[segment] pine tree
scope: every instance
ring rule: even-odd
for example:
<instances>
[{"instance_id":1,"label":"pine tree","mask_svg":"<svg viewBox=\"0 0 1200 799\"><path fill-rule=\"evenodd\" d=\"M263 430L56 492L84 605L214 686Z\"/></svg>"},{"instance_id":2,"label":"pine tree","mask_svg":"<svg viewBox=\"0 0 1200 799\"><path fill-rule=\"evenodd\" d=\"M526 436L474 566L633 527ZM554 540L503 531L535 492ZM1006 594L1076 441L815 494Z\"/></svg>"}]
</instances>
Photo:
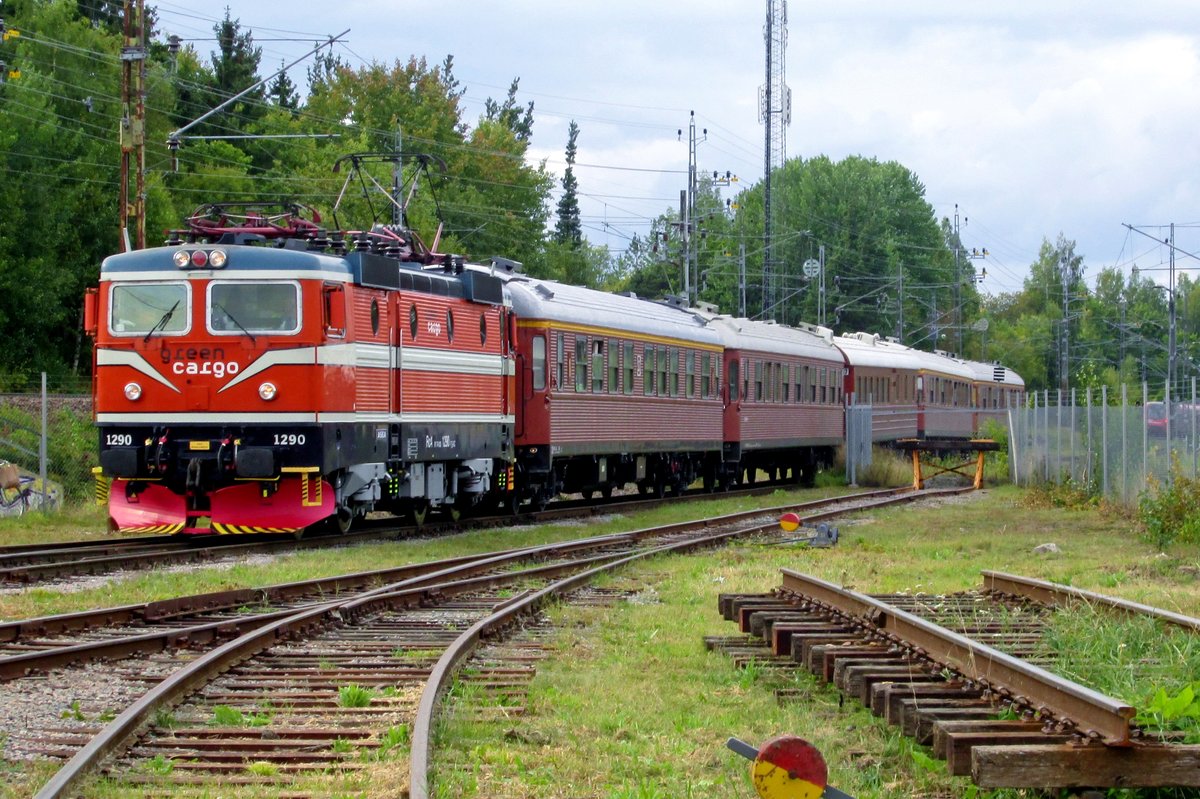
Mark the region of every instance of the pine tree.
<instances>
[{"instance_id":1,"label":"pine tree","mask_svg":"<svg viewBox=\"0 0 1200 799\"><path fill-rule=\"evenodd\" d=\"M557 205L557 220L555 230L555 241L578 249L582 242L582 233L579 204L577 192L578 184L573 172L573 168L577 153L577 139L579 131L577 123L572 119L569 128L568 140L565 152L566 168L561 182L563 193Z\"/></svg>"},{"instance_id":2,"label":"pine tree","mask_svg":"<svg viewBox=\"0 0 1200 799\"><path fill-rule=\"evenodd\" d=\"M272 82L268 85L267 92L273 103L282 109L297 110L299 102L299 96L294 83L285 71L281 71ZM284 62L281 61L281 69Z\"/></svg>"}]
</instances>

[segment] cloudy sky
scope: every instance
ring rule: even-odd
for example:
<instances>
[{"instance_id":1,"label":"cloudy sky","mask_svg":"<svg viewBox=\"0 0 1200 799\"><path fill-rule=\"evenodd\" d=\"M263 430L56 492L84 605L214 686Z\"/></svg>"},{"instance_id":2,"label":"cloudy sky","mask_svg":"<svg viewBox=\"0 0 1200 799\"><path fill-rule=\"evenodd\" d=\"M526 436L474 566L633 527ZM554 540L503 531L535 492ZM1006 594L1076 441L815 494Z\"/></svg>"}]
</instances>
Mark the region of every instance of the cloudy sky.
<instances>
[{"instance_id":1,"label":"cloudy sky","mask_svg":"<svg viewBox=\"0 0 1200 799\"><path fill-rule=\"evenodd\" d=\"M786 133L787 157L860 155L899 162L918 175L939 218L959 213L964 245L988 249L986 292L1017 290L1044 239L1071 238L1093 277L1102 266L1154 268L1167 263L1168 249L1122 223L1161 239L1174 221L1178 248L1200 254L1200 4L1186 0L1013 0L986 4L960 0L789 0L786 69L795 113ZM762 179L764 132L758 120L758 92L765 79L764 28L767 0L373 0L291 0L287 3L258 0L148 0L158 8L160 31L181 35L205 55L213 51L212 28L226 6L263 48L263 70L300 57L317 39L351 29L336 52L352 66L424 56L434 65L451 53L472 121L488 98L503 98L512 79L520 78L519 100L535 102L533 156L560 174L569 121L581 127L576 169L588 239L617 251L678 199L687 177L689 112L696 111L698 168L734 172L748 186ZM1177 267L1200 266L1200 261L1180 254ZM303 63L292 72L296 84L305 84Z\"/></svg>"}]
</instances>

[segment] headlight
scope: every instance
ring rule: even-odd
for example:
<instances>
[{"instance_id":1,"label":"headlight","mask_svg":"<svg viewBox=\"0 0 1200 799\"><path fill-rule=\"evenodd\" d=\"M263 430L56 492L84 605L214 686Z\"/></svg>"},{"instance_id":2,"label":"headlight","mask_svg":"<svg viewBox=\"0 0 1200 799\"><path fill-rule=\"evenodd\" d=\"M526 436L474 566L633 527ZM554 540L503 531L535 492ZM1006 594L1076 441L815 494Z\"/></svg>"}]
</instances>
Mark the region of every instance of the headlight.
<instances>
[{"instance_id":1,"label":"headlight","mask_svg":"<svg viewBox=\"0 0 1200 799\"><path fill-rule=\"evenodd\" d=\"M214 250L209 253L209 263L212 268L223 268L227 261L227 255L225 251L221 250Z\"/></svg>"},{"instance_id":2,"label":"headlight","mask_svg":"<svg viewBox=\"0 0 1200 799\"><path fill-rule=\"evenodd\" d=\"M124 394L127 399L131 401L136 401L142 396L142 388L137 382L130 382L124 386Z\"/></svg>"},{"instance_id":3,"label":"headlight","mask_svg":"<svg viewBox=\"0 0 1200 799\"><path fill-rule=\"evenodd\" d=\"M277 393L277 388L272 382L264 382L259 387L258 391L260 398L265 401L269 401L274 399Z\"/></svg>"},{"instance_id":4,"label":"headlight","mask_svg":"<svg viewBox=\"0 0 1200 799\"><path fill-rule=\"evenodd\" d=\"M177 268L186 268L190 263L190 254L185 250L178 250L173 255L173 261Z\"/></svg>"}]
</instances>

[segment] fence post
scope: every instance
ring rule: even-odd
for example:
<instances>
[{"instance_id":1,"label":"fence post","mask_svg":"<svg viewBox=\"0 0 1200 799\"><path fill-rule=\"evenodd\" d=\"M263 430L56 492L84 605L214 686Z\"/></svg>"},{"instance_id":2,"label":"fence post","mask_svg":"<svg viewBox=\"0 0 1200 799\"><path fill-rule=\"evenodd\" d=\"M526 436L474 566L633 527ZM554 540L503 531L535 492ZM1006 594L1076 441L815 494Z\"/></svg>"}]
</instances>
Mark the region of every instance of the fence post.
<instances>
[{"instance_id":1,"label":"fence post","mask_svg":"<svg viewBox=\"0 0 1200 799\"><path fill-rule=\"evenodd\" d=\"M1109 491L1108 476L1108 412L1107 385L1101 386L1101 412L1102 439L1101 456L1102 485L1101 492L1102 496L1107 496Z\"/></svg>"},{"instance_id":2,"label":"fence post","mask_svg":"<svg viewBox=\"0 0 1200 799\"><path fill-rule=\"evenodd\" d=\"M43 515L50 512L48 497L48 465L47 461L48 411L47 373L41 372L41 431L39 445L39 475L41 483L41 492L42 498L41 507Z\"/></svg>"},{"instance_id":3,"label":"fence post","mask_svg":"<svg viewBox=\"0 0 1200 799\"><path fill-rule=\"evenodd\" d=\"M1128 472L1131 471L1127 468L1128 462L1128 441L1127 434L1128 412L1127 385L1123 383L1121 390L1122 455L1121 463L1122 465L1122 487L1121 496L1123 501L1127 501L1128 489Z\"/></svg>"}]
</instances>

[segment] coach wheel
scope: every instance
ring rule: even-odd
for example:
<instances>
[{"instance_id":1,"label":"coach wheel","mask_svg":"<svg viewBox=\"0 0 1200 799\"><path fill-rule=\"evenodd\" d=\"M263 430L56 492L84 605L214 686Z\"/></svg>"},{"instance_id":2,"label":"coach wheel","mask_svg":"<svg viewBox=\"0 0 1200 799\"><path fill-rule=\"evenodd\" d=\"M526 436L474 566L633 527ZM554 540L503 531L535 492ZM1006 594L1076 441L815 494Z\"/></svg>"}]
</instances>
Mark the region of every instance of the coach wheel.
<instances>
[{"instance_id":1,"label":"coach wheel","mask_svg":"<svg viewBox=\"0 0 1200 799\"><path fill-rule=\"evenodd\" d=\"M336 509L333 520L336 529L339 534L346 534L350 532L354 522L355 518L353 511L349 508L345 506L340 506Z\"/></svg>"},{"instance_id":2,"label":"coach wheel","mask_svg":"<svg viewBox=\"0 0 1200 799\"><path fill-rule=\"evenodd\" d=\"M461 520L463 513L462 508L455 504L451 504L443 507L448 517L452 522L456 523Z\"/></svg>"},{"instance_id":3,"label":"coach wheel","mask_svg":"<svg viewBox=\"0 0 1200 799\"><path fill-rule=\"evenodd\" d=\"M585 501L590 501L592 498L594 493L592 489L586 489L581 491L581 495Z\"/></svg>"},{"instance_id":4,"label":"coach wheel","mask_svg":"<svg viewBox=\"0 0 1200 799\"><path fill-rule=\"evenodd\" d=\"M614 486L610 483L606 483L601 489L601 494L605 500L611 499L614 490Z\"/></svg>"}]
</instances>

